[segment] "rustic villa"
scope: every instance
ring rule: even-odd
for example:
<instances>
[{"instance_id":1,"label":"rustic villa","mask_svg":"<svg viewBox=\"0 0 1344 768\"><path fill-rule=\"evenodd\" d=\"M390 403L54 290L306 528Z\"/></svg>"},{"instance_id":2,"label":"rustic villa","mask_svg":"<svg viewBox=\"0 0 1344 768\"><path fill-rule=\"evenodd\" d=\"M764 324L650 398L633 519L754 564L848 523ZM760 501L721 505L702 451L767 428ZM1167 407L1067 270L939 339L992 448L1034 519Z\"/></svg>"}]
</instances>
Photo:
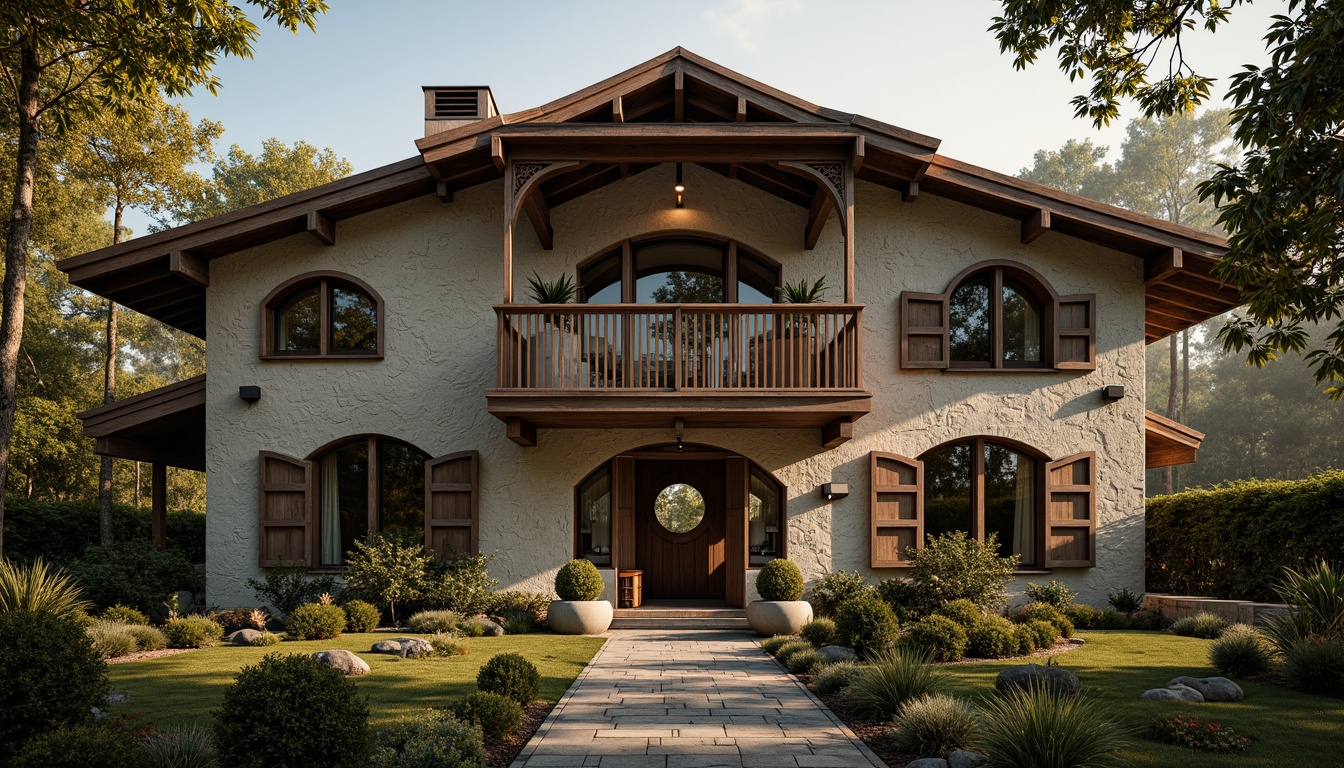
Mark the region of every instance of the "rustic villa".
<instances>
[{"instance_id":1,"label":"rustic villa","mask_svg":"<svg viewBox=\"0 0 1344 768\"><path fill-rule=\"evenodd\" d=\"M208 340L207 374L82 414L99 453L154 463L156 513L162 521L165 465L208 473L207 602L223 606L255 602L246 580L281 562L337 573L353 541L373 530L417 531L435 551L496 553L490 572L505 586L549 592L555 570L570 558L588 558L604 571L613 598L617 569L641 569L645 599L692 599L739 607L753 597L753 570L777 556L795 561L810 580L835 568L895 577L926 535L962 530L1020 556L1022 580L1049 573L1095 604L1112 588L1143 588L1144 469L1193 461L1203 435L1145 410L1145 346L1240 304L1239 294L1209 274L1225 247L1223 239L972 166L941 155L939 140L855 114L819 107L678 49L552 103L504 116L486 87L424 87L425 130L408 159L300 193L62 261L72 283ZM536 289L563 294L571 282L574 302L538 304Z\"/></svg>"}]
</instances>

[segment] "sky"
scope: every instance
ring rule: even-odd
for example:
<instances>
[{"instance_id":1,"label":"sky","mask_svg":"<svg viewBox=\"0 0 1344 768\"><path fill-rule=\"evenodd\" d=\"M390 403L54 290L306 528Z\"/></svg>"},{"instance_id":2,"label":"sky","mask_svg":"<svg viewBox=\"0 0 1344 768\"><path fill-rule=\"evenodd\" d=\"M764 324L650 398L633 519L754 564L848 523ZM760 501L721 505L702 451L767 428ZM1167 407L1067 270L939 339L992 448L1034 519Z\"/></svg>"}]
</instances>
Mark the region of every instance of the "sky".
<instances>
[{"instance_id":1,"label":"sky","mask_svg":"<svg viewBox=\"0 0 1344 768\"><path fill-rule=\"evenodd\" d=\"M1118 123L1098 132L1088 120L1074 118L1068 100L1086 89L1059 71L1052 51L1025 71L1014 71L1010 56L1000 54L989 25L1001 6L994 0L737 0L652 2L532 1L329 0L330 11L319 19L316 32L289 33L262 21L253 59L223 59L215 69L223 85L219 95L200 94L182 101L194 117L222 121L226 130L219 149L236 144L255 154L266 137L332 148L360 171L411 157L423 129L422 85L490 85L501 112L516 112L549 102L680 46L731 69L819 105L860 114L942 139L941 154L1005 173L1018 173L1040 148L1057 148L1070 138L1089 138L1118 151L1125 123L1137 114L1131 105ZM1214 35L1192 33L1185 42L1187 60L1199 71L1223 80L1243 64L1264 62L1263 39L1269 16L1283 7L1282 0L1235 7L1232 22Z\"/></svg>"}]
</instances>

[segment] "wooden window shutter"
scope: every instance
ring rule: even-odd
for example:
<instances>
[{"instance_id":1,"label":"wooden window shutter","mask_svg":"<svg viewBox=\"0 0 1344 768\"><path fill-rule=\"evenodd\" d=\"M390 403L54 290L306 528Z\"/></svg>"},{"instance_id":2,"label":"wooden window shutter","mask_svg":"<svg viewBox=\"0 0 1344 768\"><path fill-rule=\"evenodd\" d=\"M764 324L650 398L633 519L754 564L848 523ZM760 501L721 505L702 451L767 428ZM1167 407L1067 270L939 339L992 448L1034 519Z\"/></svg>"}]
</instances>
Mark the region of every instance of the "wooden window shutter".
<instances>
[{"instance_id":1,"label":"wooden window shutter","mask_svg":"<svg viewBox=\"0 0 1344 768\"><path fill-rule=\"evenodd\" d=\"M425 545L429 550L444 558L479 553L479 452L465 451L430 459L425 462Z\"/></svg>"},{"instance_id":2,"label":"wooden window shutter","mask_svg":"<svg viewBox=\"0 0 1344 768\"><path fill-rule=\"evenodd\" d=\"M1095 533L1096 529L1096 452L1083 452L1046 464L1045 550L1044 567L1091 567L1096 565Z\"/></svg>"},{"instance_id":3,"label":"wooden window shutter","mask_svg":"<svg viewBox=\"0 0 1344 768\"><path fill-rule=\"evenodd\" d=\"M280 565L308 567L312 566L314 503L314 463L263 450L259 456L259 565L264 568Z\"/></svg>"},{"instance_id":4,"label":"wooden window shutter","mask_svg":"<svg viewBox=\"0 0 1344 768\"><path fill-rule=\"evenodd\" d=\"M906 369L942 369L948 367L949 349L947 299L946 295L910 292L900 294L900 366Z\"/></svg>"},{"instance_id":5,"label":"wooden window shutter","mask_svg":"<svg viewBox=\"0 0 1344 768\"><path fill-rule=\"evenodd\" d=\"M1096 366L1095 353L1095 294L1085 294L1059 297L1056 316L1055 367L1068 370L1094 370Z\"/></svg>"},{"instance_id":6,"label":"wooden window shutter","mask_svg":"<svg viewBox=\"0 0 1344 768\"><path fill-rule=\"evenodd\" d=\"M871 543L870 564L873 568L910 566L907 549L921 547L923 538L923 462L895 454L872 452L870 456L871 506Z\"/></svg>"}]
</instances>

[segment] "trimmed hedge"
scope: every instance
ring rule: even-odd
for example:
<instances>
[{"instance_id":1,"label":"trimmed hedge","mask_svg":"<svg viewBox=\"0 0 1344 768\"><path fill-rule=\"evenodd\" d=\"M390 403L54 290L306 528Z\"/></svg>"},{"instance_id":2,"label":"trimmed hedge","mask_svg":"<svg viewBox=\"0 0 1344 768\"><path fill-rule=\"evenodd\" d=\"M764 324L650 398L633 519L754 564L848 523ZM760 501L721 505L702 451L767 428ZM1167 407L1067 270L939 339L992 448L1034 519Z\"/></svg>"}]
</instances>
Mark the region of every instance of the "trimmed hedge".
<instances>
[{"instance_id":1,"label":"trimmed hedge","mask_svg":"<svg viewBox=\"0 0 1344 768\"><path fill-rule=\"evenodd\" d=\"M81 558L86 548L99 544L99 527L97 506L95 501L37 501L19 496L7 496L5 500L4 536L5 556L16 561L30 561L40 556L48 563L67 565ZM167 549L179 552L194 564L205 563L205 515L194 511L170 510L167 514ZM151 515L148 506L139 508L128 505L113 505L113 538L119 542L151 539Z\"/></svg>"},{"instance_id":2,"label":"trimmed hedge","mask_svg":"<svg viewBox=\"0 0 1344 768\"><path fill-rule=\"evenodd\" d=\"M1278 602L1273 588L1287 566L1302 571L1318 561L1338 559L1338 542L1344 540L1344 470L1332 470L1299 481L1251 480L1148 499L1146 509L1147 591L1207 596L1215 598Z\"/></svg>"}]
</instances>

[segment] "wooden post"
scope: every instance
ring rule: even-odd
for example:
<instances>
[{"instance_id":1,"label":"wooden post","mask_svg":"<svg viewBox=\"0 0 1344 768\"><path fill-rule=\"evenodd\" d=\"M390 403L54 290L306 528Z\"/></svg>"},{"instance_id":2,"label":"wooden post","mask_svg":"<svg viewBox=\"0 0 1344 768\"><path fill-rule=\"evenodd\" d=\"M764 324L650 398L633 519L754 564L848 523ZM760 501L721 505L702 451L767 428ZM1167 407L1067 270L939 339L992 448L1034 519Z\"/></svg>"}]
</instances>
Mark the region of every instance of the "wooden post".
<instances>
[{"instance_id":1,"label":"wooden post","mask_svg":"<svg viewBox=\"0 0 1344 768\"><path fill-rule=\"evenodd\" d=\"M166 549L166 465L156 461L152 466L152 489L151 493L152 517L151 533L154 545L161 550Z\"/></svg>"}]
</instances>

